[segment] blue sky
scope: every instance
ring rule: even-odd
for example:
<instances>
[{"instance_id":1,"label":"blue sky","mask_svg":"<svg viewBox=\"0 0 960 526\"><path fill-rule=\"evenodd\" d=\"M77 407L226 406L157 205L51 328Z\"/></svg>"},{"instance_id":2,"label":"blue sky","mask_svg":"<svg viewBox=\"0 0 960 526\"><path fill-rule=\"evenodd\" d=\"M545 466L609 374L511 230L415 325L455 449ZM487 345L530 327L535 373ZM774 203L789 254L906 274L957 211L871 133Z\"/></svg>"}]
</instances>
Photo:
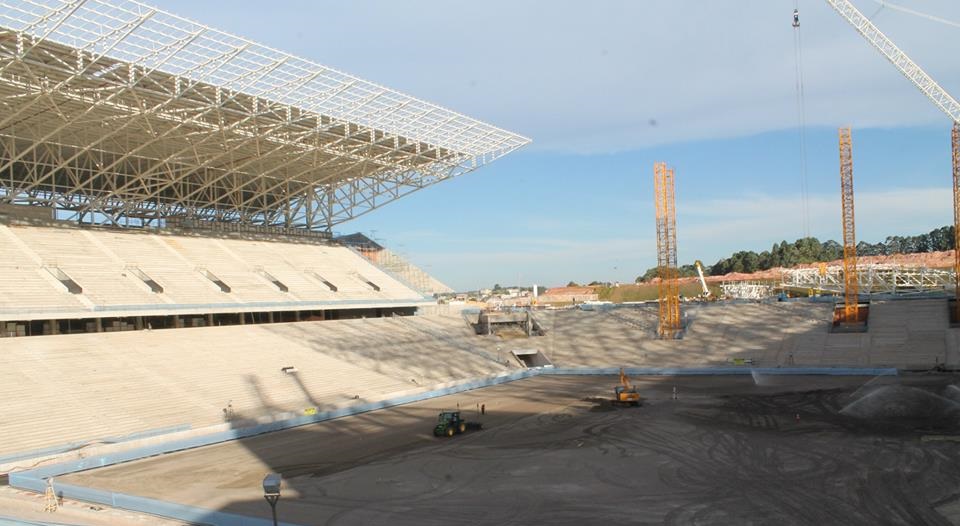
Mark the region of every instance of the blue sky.
<instances>
[{"instance_id":1,"label":"blue sky","mask_svg":"<svg viewBox=\"0 0 960 526\"><path fill-rule=\"evenodd\" d=\"M791 14L797 0L672 0L573 2L412 0L405 2L369 1L291 1L270 3L241 0L229 3L159 0L152 3L166 10L388 86L532 138L535 143L479 170L414 194L339 227L341 233L361 231L373 236L459 290L510 283L554 285L595 280L630 281L655 264L652 163L664 160L676 169L680 263L701 259L708 265L738 249L762 250L783 239L792 240L804 234ZM925 232L951 222L949 120L821 0L800 0L808 153L810 234L822 239L839 238L838 125L852 125L858 239L877 241L887 235ZM948 91L960 95L960 67L952 50L960 49L960 28L901 13L874 0L853 2ZM951 0L899 0L894 4L960 22L960 4Z\"/></svg>"}]
</instances>

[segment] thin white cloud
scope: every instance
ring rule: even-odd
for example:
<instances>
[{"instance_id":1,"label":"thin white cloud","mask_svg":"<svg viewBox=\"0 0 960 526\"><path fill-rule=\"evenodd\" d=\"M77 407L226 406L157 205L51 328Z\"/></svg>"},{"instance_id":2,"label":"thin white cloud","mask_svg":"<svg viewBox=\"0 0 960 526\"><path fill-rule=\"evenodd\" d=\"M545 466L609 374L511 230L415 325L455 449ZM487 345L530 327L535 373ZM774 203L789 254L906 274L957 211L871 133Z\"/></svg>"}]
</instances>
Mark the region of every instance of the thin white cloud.
<instances>
[{"instance_id":1,"label":"thin white cloud","mask_svg":"<svg viewBox=\"0 0 960 526\"><path fill-rule=\"evenodd\" d=\"M585 153L634 150L660 144L750 135L797 126L792 15L792 3L766 0L711 1L695 0L632 0L525 2L502 0L451 3L446 0L420 0L412 10L407 3L369 0L357 2L301 2L288 9L263 10L262 2L232 2L230 11L210 10L205 3L182 0L155 0L160 6L344 70L534 138L533 149ZM807 120L810 126L911 126L945 122L946 117L824 2L802 2L801 16ZM947 90L960 94L960 73L952 50L960 48L960 32L951 27L890 10L882 10L872 20ZM960 20L960 4L954 0L927 0L921 10L947 19ZM853 0L869 16L878 9L871 0ZM314 38L319 20L324 38ZM329 42L352 42L347 46L330 46ZM367 38L356 39L358 26Z\"/></svg>"},{"instance_id":2,"label":"thin white cloud","mask_svg":"<svg viewBox=\"0 0 960 526\"><path fill-rule=\"evenodd\" d=\"M797 198L759 194L745 196L740 199L719 199L685 203L678 208L680 254L703 246L711 259L727 255L724 251L735 249L766 249L772 243L785 239L791 241L803 235L798 218L801 204ZM904 188L885 191L862 192L855 194L855 215L858 239L873 242L881 241L885 236L900 234L919 234L952 222L952 194L950 188ZM811 234L823 241L829 239L839 240L841 235L841 211L839 195L813 195L809 200Z\"/></svg>"}]
</instances>

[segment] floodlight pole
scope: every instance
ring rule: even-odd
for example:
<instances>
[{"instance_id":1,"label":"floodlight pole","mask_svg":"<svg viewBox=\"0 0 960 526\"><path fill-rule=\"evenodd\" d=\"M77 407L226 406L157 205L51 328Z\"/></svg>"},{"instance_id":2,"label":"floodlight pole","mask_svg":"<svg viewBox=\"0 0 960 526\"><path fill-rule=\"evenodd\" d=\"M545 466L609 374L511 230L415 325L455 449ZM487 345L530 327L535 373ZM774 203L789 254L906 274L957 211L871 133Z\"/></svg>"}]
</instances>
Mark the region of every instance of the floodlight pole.
<instances>
[{"instance_id":1,"label":"floodlight pole","mask_svg":"<svg viewBox=\"0 0 960 526\"><path fill-rule=\"evenodd\" d=\"M279 474L271 473L266 475L263 481L264 497L271 507L272 513L272 517L274 526L278 526L276 508L276 504L280 497L280 492L282 476Z\"/></svg>"},{"instance_id":2,"label":"floodlight pole","mask_svg":"<svg viewBox=\"0 0 960 526\"><path fill-rule=\"evenodd\" d=\"M271 506L272 514L273 525L278 526L276 507L277 502L280 496L279 494L267 494L263 496Z\"/></svg>"}]
</instances>

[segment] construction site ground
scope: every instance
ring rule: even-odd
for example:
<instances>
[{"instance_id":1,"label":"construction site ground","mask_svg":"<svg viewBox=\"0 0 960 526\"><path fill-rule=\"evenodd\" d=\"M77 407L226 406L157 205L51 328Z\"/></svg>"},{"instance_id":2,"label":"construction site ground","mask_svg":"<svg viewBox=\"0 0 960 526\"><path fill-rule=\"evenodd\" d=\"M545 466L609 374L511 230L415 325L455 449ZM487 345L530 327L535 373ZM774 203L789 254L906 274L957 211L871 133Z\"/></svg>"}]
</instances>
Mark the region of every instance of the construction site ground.
<instances>
[{"instance_id":1,"label":"construction site ground","mask_svg":"<svg viewBox=\"0 0 960 526\"><path fill-rule=\"evenodd\" d=\"M858 263L862 265L880 264L885 265L898 265L911 268L949 269L954 266L954 252L950 250L932 252L870 256L858 256ZM620 284L615 287L594 287L601 299L615 302L632 301L649 301L658 299L656 284L658 280L655 278L648 283L630 284ZM770 269L751 272L733 272L725 274L704 276L714 295L720 291L716 285L724 282L745 281L768 282L772 284L779 284L786 267L775 267ZM680 277L681 295L688 297L697 296L701 291L698 278L694 276ZM842 266L842 259L827 262L807 263L799 264L788 268L817 268L821 265L830 266Z\"/></svg>"},{"instance_id":2,"label":"construction site ground","mask_svg":"<svg viewBox=\"0 0 960 526\"><path fill-rule=\"evenodd\" d=\"M645 402L641 408L613 408L609 403L615 379L608 377L539 377L261 436L65 476L62 481L251 516L270 517L260 484L266 472L282 472L285 486L278 507L279 520L297 524L602 524L616 523L719 524L960 524L959 377L955 375L914 375L894 377L744 376L634 378ZM481 420L485 429L450 438L434 438L431 433L439 411L459 407L468 420Z\"/></svg>"}]
</instances>

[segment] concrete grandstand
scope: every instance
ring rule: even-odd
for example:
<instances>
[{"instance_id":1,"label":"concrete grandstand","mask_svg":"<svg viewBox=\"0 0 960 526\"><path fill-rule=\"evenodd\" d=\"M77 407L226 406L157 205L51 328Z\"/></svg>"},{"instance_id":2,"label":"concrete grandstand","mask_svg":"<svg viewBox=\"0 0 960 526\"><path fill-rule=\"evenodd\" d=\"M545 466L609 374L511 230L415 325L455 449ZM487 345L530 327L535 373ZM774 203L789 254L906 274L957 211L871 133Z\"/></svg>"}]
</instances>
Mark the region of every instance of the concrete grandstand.
<instances>
[{"instance_id":1,"label":"concrete grandstand","mask_svg":"<svg viewBox=\"0 0 960 526\"><path fill-rule=\"evenodd\" d=\"M338 243L328 243L333 227L417 190L472 171L528 143L528 139L390 89L135 2L12 2L0 5L0 88L11 98L0 117L0 218L7 224L0 233L0 247L6 255L0 286L0 336L14 336L408 314L425 304L424 290L443 287L421 273L406 273L428 287L408 283L386 265L375 265ZM79 226L104 228L69 229L54 219Z\"/></svg>"},{"instance_id":2,"label":"concrete grandstand","mask_svg":"<svg viewBox=\"0 0 960 526\"><path fill-rule=\"evenodd\" d=\"M406 317L436 306L430 295L450 288L381 246L377 253L332 240L333 227L408 194L473 171L529 143L529 139L438 106L312 62L129 0L86 2L5 1L0 6L0 88L9 101L0 113L0 330L5 360L20 365L4 369L3 458L13 463L128 438L218 426L244 427L294 414L369 401L470 376L485 376L508 367L455 334L470 330L461 318ZM69 425L40 426L38 404L58 403L72 415ZM23 390L33 390L33 400L12 401Z\"/></svg>"},{"instance_id":3,"label":"concrete grandstand","mask_svg":"<svg viewBox=\"0 0 960 526\"><path fill-rule=\"evenodd\" d=\"M487 421L505 430L476 471L499 487L500 472L519 478L584 450L599 458L619 447L588 425L576 437L566 421L600 419L613 428L612 409L596 401L609 394L608 378L528 378L555 373L607 375L620 366L647 375L665 374L662 368L704 374L719 370L738 378L713 380L701 391L720 400L705 421L726 421L729 388L748 403L757 398L752 372L801 376L775 394L789 398L800 383L854 396L861 382L905 370L960 367L960 340L949 322L943 297L873 303L868 333L831 334L833 304L809 302L699 304L687 309L683 339L657 340L654 304L524 312L500 316L528 327L504 337L489 329L491 315L447 310L430 297L450 288L364 235L334 238L332 228L402 196L481 167L525 145L529 139L395 91L130 0L0 2L0 84L11 102L0 109L0 378L0 469L15 487L43 492L42 484L65 475L59 496L205 524L268 525L257 483L266 469L284 473L288 501L302 524L313 524L314 506L327 505L319 477L375 462L390 464L410 448L471 465L476 458L453 446L439 446L419 427L453 406L485 416L486 404L501 412ZM197 473L206 486L137 493L133 477L93 468L115 464L154 477L140 461L149 457L167 470L168 453L229 442L223 449L193 450L189 471L170 463L168 482ZM399 475L359 479L358 487L398 489L391 514L444 498L458 474L432 472L429 458L421 467L423 494L408 493ZM646 379L654 415L664 416L663 443L705 408L700 398L676 412L664 403L670 386L658 378ZM807 406L790 401L764 415L764 432L785 426ZM491 490L472 511L478 524L502 498ZM545 509L577 481L544 487ZM527 505L519 496L530 487L509 484L511 514ZM564 441L530 445L529 428ZM560 290L558 303L589 301L578 291ZM579 524L593 516L581 509L556 520ZM444 509L443 502L419 509L413 523ZM395 520L381 508L356 523ZM697 459L722 474L732 470L713 459ZM537 353L549 366L532 366L520 357ZM638 420L629 431L639 441L646 426ZM809 377L851 373L853 381ZM611 483L600 468L595 489ZM701 390L696 380L685 379L682 389ZM631 467L622 455L604 462ZM0 488L0 505L16 500ZM476 331L485 315L488 331Z\"/></svg>"},{"instance_id":4,"label":"concrete grandstand","mask_svg":"<svg viewBox=\"0 0 960 526\"><path fill-rule=\"evenodd\" d=\"M417 306L431 303L424 296L344 246L306 242L274 236L234 238L175 234L168 231L134 231L11 224L0 226L0 248L8 257L0 263L0 317L6 337L67 333L252 323L264 318L268 321L292 321L413 312Z\"/></svg>"}]
</instances>

